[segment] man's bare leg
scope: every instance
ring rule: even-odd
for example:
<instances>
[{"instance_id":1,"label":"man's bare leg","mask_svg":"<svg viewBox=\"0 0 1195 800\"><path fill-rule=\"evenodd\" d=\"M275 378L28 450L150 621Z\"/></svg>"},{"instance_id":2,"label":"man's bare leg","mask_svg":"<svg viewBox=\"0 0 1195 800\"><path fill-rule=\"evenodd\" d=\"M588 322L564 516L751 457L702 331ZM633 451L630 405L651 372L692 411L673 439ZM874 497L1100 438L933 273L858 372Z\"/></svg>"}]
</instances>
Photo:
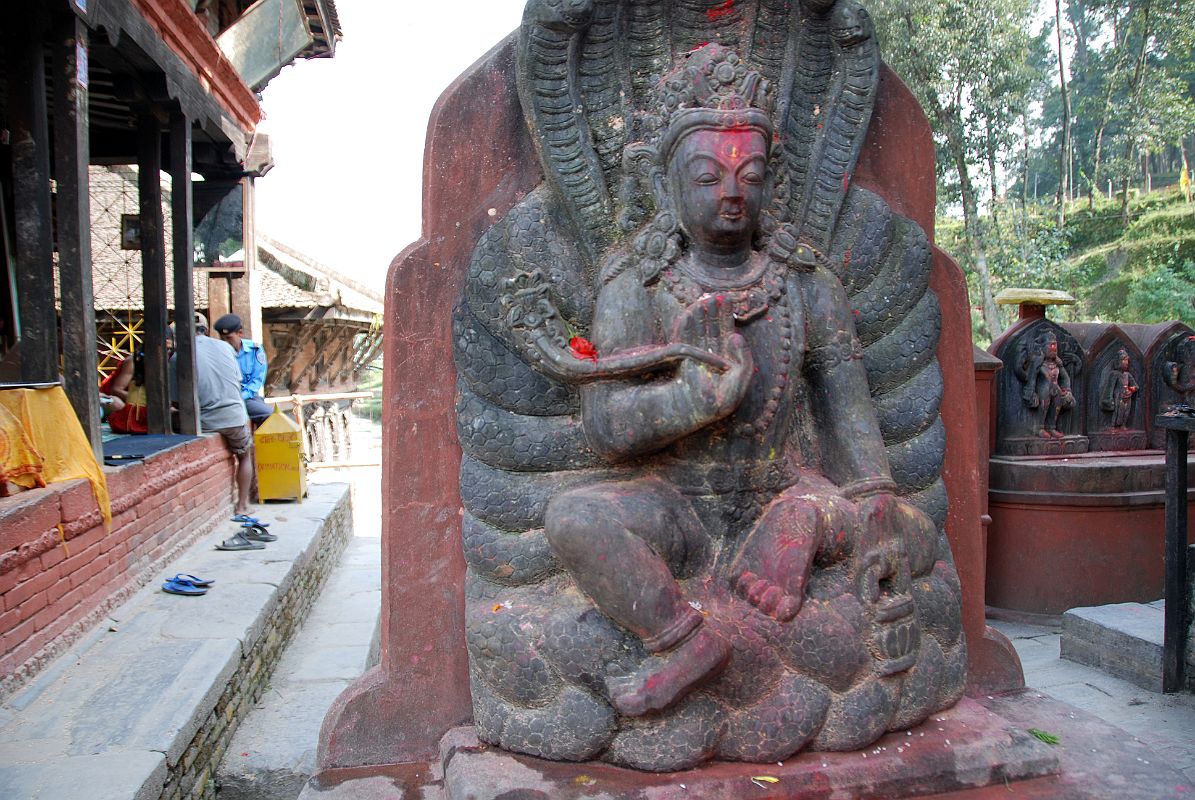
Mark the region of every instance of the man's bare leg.
<instances>
[{"instance_id":1,"label":"man's bare leg","mask_svg":"<svg viewBox=\"0 0 1195 800\"><path fill-rule=\"evenodd\" d=\"M253 450L251 449L237 457L237 467L235 475L235 479L237 490L237 500L235 508L235 514L247 514L250 509L249 500L251 487L254 475Z\"/></svg>"}]
</instances>

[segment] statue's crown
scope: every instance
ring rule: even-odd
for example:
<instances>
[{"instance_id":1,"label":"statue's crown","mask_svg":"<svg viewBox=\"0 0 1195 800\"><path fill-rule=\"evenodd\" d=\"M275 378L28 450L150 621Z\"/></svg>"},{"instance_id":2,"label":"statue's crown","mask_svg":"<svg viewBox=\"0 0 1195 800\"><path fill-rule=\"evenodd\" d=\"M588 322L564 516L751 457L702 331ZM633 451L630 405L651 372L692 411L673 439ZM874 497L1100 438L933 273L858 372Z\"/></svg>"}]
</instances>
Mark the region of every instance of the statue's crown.
<instances>
[{"instance_id":1,"label":"statue's crown","mask_svg":"<svg viewBox=\"0 0 1195 800\"><path fill-rule=\"evenodd\" d=\"M775 108L774 92L771 85L759 72L749 69L738 54L723 46L711 43L696 49L687 54L679 66L661 80L654 90L654 103L660 137L659 146L661 157L666 160L680 139L689 131L700 128L728 129L735 128L758 128L770 145L773 129L771 116Z\"/></svg>"}]
</instances>

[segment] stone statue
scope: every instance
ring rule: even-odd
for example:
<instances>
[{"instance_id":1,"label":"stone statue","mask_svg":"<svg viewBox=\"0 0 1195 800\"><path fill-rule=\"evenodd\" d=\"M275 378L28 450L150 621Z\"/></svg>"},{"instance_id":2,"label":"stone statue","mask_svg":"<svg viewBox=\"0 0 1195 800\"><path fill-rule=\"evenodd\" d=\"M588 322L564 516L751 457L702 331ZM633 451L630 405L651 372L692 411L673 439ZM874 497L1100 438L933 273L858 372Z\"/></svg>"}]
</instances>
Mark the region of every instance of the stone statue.
<instances>
[{"instance_id":1,"label":"stone statue","mask_svg":"<svg viewBox=\"0 0 1195 800\"><path fill-rule=\"evenodd\" d=\"M455 315L464 550L469 566L466 619L477 735L506 749L553 759L594 759L655 771L684 769L712 758L763 762L784 759L803 748L850 750L924 719L960 697L966 670L958 581L943 531L941 377L934 354L940 326L924 231L849 180L867 125L880 67L870 20L854 2L779 2L531 0L520 35L520 93L544 165L545 181L485 235L474 252L464 298Z\"/></svg>"},{"instance_id":2,"label":"stone statue","mask_svg":"<svg viewBox=\"0 0 1195 800\"><path fill-rule=\"evenodd\" d=\"M1174 361L1167 361L1165 365L1164 379L1166 383L1179 397L1178 404L1184 404L1189 407L1195 404L1195 336L1181 337L1174 347Z\"/></svg>"},{"instance_id":3,"label":"stone statue","mask_svg":"<svg viewBox=\"0 0 1195 800\"><path fill-rule=\"evenodd\" d=\"M1075 364L1069 369L1060 353L1057 335L1048 330L1022 351L1016 366L1018 376L1023 382L1022 398L1026 407L1035 411L1040 421L1039 434L1042 438L1062 439L1065 435L1059 428L1059 416L1073 409L1076 403L1072 390L1072 371L1078 371L1079 365Z\"/></svg>"},{"instance_id":4,"label":"stone statue","mask_svg":"<svg viewBox=\"0 0 1195 800\"><path fill-rule=\"evenodd\" d=\"M1118 351L1115 366L1107 370L1101 387L1100 398L1100 406L1102 410L1111 414L1111 429L1125 429L1131 424L1134 402L1139 388L1137 382L1130 369L1130 357L1127 351L1123 348Z\"/></svg>"}]
</instances>

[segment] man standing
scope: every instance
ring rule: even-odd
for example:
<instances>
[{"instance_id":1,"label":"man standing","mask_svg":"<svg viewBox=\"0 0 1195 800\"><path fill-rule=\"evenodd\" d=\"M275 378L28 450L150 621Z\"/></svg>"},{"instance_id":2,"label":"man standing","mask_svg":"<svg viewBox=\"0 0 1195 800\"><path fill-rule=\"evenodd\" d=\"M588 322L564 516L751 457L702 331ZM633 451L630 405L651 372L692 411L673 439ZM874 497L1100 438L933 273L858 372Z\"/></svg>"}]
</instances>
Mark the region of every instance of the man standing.
<instances>
[{"instance_id":1,"label":"man standing","mask_svg":"<svg viewBox=\"0 0 1195 800\"><path fill-rule=\"evenodd\" d=\"M234 314L226 314L218 319L215 324L215 329L221 340L232 347L241 373L240 392L249 416L254 426L260 425L271 413L271 408L263 402L262 393L267 372L267 362L264 347L242 336L243 327L241 318Z\"/></svg>"},{"instance_id":2,"label":"man standing","mask_svg":"<svg viewBox=\"0 0 1195 800\"><path fill-rule=\"evenodd\" d=\"M218 432L237 461L235 476L237 495L234 520L250 519L250 493L255 474L252 433L248 424L248 415L241 394L241 371L231 346L207 335L206 321L197 314L195 347L196 369L195 379L199 405L200 427L204 433ZM254 530L246 529L245 533L239 533L219 545L217 549L234 550L262 549L259 542L273 540ZM177 399L177 356L172 356L169 363L171 398Z\"/></svg>"}]
</instances>

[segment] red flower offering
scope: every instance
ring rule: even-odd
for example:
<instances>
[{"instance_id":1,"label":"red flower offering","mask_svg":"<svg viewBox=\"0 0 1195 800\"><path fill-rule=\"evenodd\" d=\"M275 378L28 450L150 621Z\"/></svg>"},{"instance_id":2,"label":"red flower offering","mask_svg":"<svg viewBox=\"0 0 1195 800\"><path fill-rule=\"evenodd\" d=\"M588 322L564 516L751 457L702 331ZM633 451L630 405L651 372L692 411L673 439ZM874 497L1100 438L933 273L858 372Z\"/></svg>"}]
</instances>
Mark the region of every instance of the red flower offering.
<instances>
[{"instance_id":1,"label":"red flower offering","mask_svg":"<svg viewBox=\"0 0 1195 800\"><path fill-rule=\"evenodd\" d=\"M582 337L572 337L569 342L569 349L574 357L581 360L596 361L598 360L597 350L591 342Z\"/></svg>"}]
</instances>

